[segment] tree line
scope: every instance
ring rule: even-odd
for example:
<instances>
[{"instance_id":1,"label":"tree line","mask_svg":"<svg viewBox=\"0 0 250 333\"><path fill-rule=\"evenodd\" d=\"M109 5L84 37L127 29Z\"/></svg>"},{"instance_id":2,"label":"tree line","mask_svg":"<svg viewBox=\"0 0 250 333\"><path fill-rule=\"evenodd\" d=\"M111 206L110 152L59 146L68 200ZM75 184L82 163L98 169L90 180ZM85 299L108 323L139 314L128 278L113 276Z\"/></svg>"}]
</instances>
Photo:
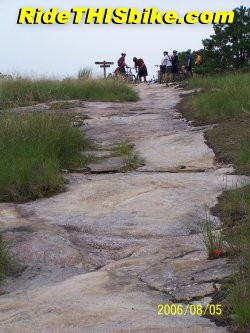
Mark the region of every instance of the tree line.
<instances>
[{"instance_id":1,"label":"tree line","mask_svg":"<svg viewBox=\"0 0 250 333\"><path fill-rule=\"evenodd\" d=\"M226 71L243 69L250 70L250 8L241 6L234 9L235 16L234 23L230 24L213 24L214 34L202 41L203 49L200 50L203 57L203 65L196 69L196 72L205 73L213 73ZM185 63L185 51L182 52L179 52L179 59L180 63ZM195 50L193 53L193 57L195 57Z\"/></svg>"}]
</instances>

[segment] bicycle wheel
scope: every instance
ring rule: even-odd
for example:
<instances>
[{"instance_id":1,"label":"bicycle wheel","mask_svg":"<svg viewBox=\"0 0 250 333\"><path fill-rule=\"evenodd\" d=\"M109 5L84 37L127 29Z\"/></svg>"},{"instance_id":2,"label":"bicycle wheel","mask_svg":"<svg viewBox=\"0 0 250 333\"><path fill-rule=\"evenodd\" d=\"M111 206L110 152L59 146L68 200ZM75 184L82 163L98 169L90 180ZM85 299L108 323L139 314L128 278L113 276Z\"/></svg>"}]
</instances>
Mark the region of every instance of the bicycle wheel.
<instances>
[{"instance_id":1,"label":"bicycle wheel","mask_svg":"<svg viewBox=\"0 0 250 333\"><path fill-rule=\"evenodd\" d=\"M180 81L185 80L186 77L184 73L183 72L179 72L178 77L179 82Z\"/></svg>"},{"instance_id":2,"label":"bicycle wheel","mask_svg":"<svg viewBox=\"0 0 250 333\"><path fill-rule=\"evenodd\" d=\"M134 74L133 73L130 77L130 82L135 82L136 80L136 78Z\"/></svg>"},{"instance_id":3,"label":"bicycle wheel","mask_svg":"<svg viewBox=\"0 0 250 333\"><path fill-rule=\"evenodd\" d=\"M127 82L135 82L135 75L131 74L127 74L126 77Z\"/></svg>"}]
</instances>

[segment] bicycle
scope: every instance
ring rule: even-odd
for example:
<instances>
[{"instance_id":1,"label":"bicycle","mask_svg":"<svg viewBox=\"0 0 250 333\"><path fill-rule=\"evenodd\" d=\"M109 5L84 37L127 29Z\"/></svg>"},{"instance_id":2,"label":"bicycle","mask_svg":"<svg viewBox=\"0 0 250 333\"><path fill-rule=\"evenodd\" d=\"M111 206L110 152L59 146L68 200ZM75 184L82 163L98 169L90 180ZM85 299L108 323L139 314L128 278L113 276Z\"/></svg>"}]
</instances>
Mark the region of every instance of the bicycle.
<instances>
[{"instance_id":1,"label":"bicycle","mask_svg":"<svg viewBox=\"0 0 250 333\"><path fill-rule=\"evenodd\" d=\"M126 70L125 78L127 82L131 82L135 83L137 81L136 77L133 73L132 71L132 67L127 67Z\"/></svg>"},{"instance_id":2,"label":"bicycle","mask_svg":"<svg viewBox=\"0 0 250 333\"><path fill-rule=\"evenodd\" d=\"M162 75L160 67L162 66L160 65L154 65L155 67L159 67L159 70L157 70L156 78L157 77L155 80L155 82L160 84L164 82L163 78L162 80Z\"/></svg>"},{"instance_id":3,"label":"bicycle","mask_svg":"<svg viewBox=\"0 0 250 333\"><path fill-rule=\"evenodd\" d=\"M181 70L179 70L178 73L175 74L175 80L179 82L180 81L182 81L186 79L187 77L186 73Z\"/></svg>"},{"instance_id":4,"label":"bicycle","mask_svg":"<svg viewBox=\"0 0 250 333\"><path fill-rule=\"evenodd\" d=\"M126 81L130 83L132 82L136 82L137 81L137 77L133 74L132 69L132 67L126 67L125 72L119 72L118 67L113 73L109 73L108 76L108 78L111 78L118 79Z\"/></svg>"}]
</instances>

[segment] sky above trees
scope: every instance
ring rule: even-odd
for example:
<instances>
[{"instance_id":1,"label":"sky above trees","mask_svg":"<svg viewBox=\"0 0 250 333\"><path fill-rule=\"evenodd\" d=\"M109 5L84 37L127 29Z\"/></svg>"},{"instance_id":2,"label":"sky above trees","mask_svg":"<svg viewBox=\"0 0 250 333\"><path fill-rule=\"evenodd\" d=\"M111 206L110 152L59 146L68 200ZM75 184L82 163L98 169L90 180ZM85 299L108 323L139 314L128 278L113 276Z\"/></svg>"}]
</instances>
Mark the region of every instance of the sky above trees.
<instances>
[{"instance_id":1,"label":"sky above trees","mask_svg":"<svg viewBox=\"0 0 250 333\"><path fill-rule=\"evenodd\" d=\"M203 1L193 0L163 1L155 0L109 0L105 1L95 0L13 0L1 0L0 7L0 27L2 34L2 40L0 72L9 74L14 73L63 77L68 76L76 76L79 69L86 66L92 67L97 75L103 73L93 62L105 60L116 62L122 52L127 53L127 64L133 66L132 57L142 57L148 66L150 78L157 72L154 65L160 63L163 51L168 50L171 54L174 49L180 51L190 49L194 50L202 48L202 40L213 34L213 25L203 25L199 24L189 25L116 25L112 24L106 25L74 25L70 24L64 25L16 25L19 8L24 7L42 7L46 9L57 7L61 10L69 10L73 7L114 7L135 7L141 10L146 7L155 7L165 11L176 11L180 16L191 10L202 11L229 11L241 5L248 6L249 0L207 0ZM115 64L110 70L115 70Z\"/></svg>"}]
</instances>

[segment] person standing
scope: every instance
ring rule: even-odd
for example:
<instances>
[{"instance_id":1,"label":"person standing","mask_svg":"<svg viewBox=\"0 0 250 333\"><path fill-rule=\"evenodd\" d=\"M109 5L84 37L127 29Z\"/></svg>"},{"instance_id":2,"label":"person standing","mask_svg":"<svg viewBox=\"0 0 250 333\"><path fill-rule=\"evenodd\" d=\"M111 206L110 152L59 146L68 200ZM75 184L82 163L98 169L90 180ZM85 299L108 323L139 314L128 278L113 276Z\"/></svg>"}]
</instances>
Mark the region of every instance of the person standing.
<instances>
[{"instance_id":1,"label":"person standing","mask_svg":"<svg viewBox=\"0 0 250 333\"><path fill-rule=\"evenodd\" d=\"M203 60L202 55L200 50L198 50L197 52L196 50L195 59L195 66L201 66L203 64Z\"/></svg>"},{"instance_id":2,"label":"person standing","mask_svg":"<svg viewBox=\"0 0 250 333\"><path fill-rule=\"evenodd\" d=\"M187 77L191 77L193 76L192 71L192 63L193 61L192 56L190 52L191 51L186 51L185 66L186 75Z\"/></svg>"},{"instance_id":3,"label":"person standing","mask_svg":"<svg viewBox=\"0 0 250 333\"><path fill-rule=\"evenodd\" d=\"M136 70L136 73L138 70L138 73L140 81L141 81L142 76L144 79L145 84L147 81L146 82L146 78L148 75L147 68L145 64L143 59L141 58L137 59L136 57L133 58L134 64L134 66Z\"/></svg>"},{"instance_id":4,"label":"person standing","mask_svg":"<svg viewBox=\"0 0 250 333\"><path fill-rule=\"evenodd\" d=\"M205 72L204 74L204 69L202 65L203 63L203 58L200 50L198 50L197 52L196 50L195 58L193 74L195 76L202 74L204 76Z\"/></svg>"},{"instance_id":5,"label":"person standing","mask_svg":"<svg viewBox=\"0 0 250 333\"><path fill-rule=\"evenodd\" d=\"M163 59L161 60L160 71L160 83L165 82L166 82L166 74L167 60L167 56L168 52L166 51L164 51L163 54Z\"/></svg>"},{"instance_id":6,"label":"person standing","mask_svg":"<svg viewBox=\"0 0 250 333\"><path fill-rule=\"evenodd\" d=\"M169 85L167 84L171 81L172 71L172 62L171 58L166 50L166 85Z\"/></svg>"},{"instance_id":7,"label":"person standing","mask_svg":"<svg viewBox=\"0 0 250 333\"><path fill-rule=\"evenodd\" d=\"M177 76L179 68L178 70L178 57L176 49L175 51L174 49L173 54L171 57L172 61L172 69L173 81L176 81Z\"/></svg>"}]
</instances>

